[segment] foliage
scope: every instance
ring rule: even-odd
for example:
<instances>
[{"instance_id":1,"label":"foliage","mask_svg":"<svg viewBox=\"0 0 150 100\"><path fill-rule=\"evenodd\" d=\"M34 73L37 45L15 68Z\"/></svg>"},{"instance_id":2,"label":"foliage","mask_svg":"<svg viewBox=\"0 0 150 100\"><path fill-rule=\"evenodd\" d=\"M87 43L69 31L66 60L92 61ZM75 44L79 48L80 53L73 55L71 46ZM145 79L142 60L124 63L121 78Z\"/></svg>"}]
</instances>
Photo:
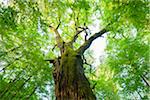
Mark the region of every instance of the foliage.
<instances>
[{"instance_id":1,"label":"foliage","mask_svg":"<svg viewBox=\"0 0 150 100\"><path fill-rule=\"evenodd\" d=\"M110 42L107 48L108 56L108 60L107 62L111 68L111 69L115 71L115 76L114 78L117 83L119 83L122 89L120 90L124 93L125 93L129 94L129 98L131 98L135 92L138 95L142 94L141 99L143 98L148 99L148 94L149 88L148 90L149 85L148 81L149 77L150 77L148 73L150 69L149 68L149 50L148 39L147 35L140 35L143 33L136 33L136 32L133 34L137 36L130 36L126 38L122 37L123 38L119 39L117 37L108 41Z\"/></svg>"},{"instance_id":2,"label":"foliage","mask_svg":"<svg viewBox=\"0 0 150 100\"><path fill-rule=\"evenodd\" d=\"M102 100L104 99L105 100L105 99L108 100L106 99L115 100L121 99L120 98L118 94L118 89L117 84L115 84L113 77L114 77L114 73L107 65L103 64L101 66L97 68L95 73L96 73L94 77L91 79L94 85L95 85L94 90L95 91L98 98L96 99Z\"/></svg>"},{"instance_id":3,"label":"foliage","mask_svg":"<svg viewBox=\"0 0 150 100\"><path fill-rule=\"evenodd\" d=\"M85 65L85 69L86 74L90 81L92 86L96 83L94 91L98 99L110 99L117 100L115 99L125 98L126 94L128 94L127 99L133 98L133 95L135 95L139 98L148 99L148 95L149 87L146 82L148 82L150 75L148 74L149 70L149 35L150 31L149 30L150 26L149 21L150 17L149 10L150 5L148 0L1 0L0 3L0 98L5 99L27 99L36 100L41 98L45 98L54 99L54 84L52 76L52 72L53 68L50 64L44 60L48 59L52 59L59 56L58 48L53 48L56 43L55 36L49 27L51 25L55 27L61 22L61 24L58 31L60 32L63 39L69 41L74 36L76 32L76 28L80 27L89 26L94 26L94 21L98 20L96 23L100 26L99 30L106 27L109 31L107 35L107 58L104 65L102 67L98 67L96 72L93 67L91 75L89 68ZM76 49L85 41L84 38L85 33L83 31L78 39L74 44L74 46ZM88 33L88 37L93 34L89 29ZM109 77L107 76L108 72L111 73ZM88 51L86 54L88 55ZM94 74L99 73L101 74Z\"/></svg>"}]
</instances>

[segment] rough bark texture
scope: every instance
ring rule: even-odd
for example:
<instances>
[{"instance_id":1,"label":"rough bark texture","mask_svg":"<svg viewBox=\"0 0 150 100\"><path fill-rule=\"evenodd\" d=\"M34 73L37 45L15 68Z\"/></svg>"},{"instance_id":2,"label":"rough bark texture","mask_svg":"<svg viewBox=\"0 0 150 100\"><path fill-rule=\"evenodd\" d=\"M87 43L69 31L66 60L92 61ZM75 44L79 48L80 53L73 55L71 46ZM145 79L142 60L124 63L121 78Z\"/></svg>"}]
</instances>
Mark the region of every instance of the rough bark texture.
<instances>
[{"instance_id":1,"label":"rough bark texture","mask_svg":"<svg viewBox=\"0 0 150 100\"><path fill-rule=\"evenodd\" d=\"M92 91L92 89L90 87L89 81L87 79L84 74L83 63L83 59L82 61L81 55L80 55L75 51L71 48L66 46L65 49L64 53L59 58L55 59L53 63L54 67L53 75L55 83L55 90L56 100L96 100L96 98Z\"/></svg>"},{"instance_id":2,"label":"rough bark texture","mask_svg":"<svg viewBox=\"0 0 150 100\"><path fill-rule=\"evenodd\" d=\"M65 42L62 38L57 30L59 26L60 24L57 27L57 28L55 28L51 26L50 27L55 33L56 37L55 37L57 45L58 48L60 49L61 57L58 58L54 60L46 60L48 61L54 65L53 75L55 83L55 90L56 100L96 100L96 98L92 91L91 87L90 89L90 84L86 77L85 77L83 65L83 60L81 56L84 54L85 50L87 50L95 39L101 36L108 31L105 29L104 29L93 35L80 46L79 49L75 50L74 51L73 45L79 34L86 29L84 29L81 31L77 32L73 38L70 42L66 43Z\"/></svg>"}]
</instances>

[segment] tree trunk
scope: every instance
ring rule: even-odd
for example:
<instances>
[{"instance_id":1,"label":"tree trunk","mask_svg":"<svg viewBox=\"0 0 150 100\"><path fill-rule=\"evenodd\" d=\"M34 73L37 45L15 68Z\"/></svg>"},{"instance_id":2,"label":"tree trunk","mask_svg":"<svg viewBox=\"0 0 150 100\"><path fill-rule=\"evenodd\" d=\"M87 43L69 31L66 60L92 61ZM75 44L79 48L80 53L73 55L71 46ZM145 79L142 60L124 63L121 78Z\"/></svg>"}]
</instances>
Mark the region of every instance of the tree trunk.
<instances>
[{"instance_id":1,"label":"tree trunk","mask_svg":"<svg viewBox=\"0 0 150 100\"><path fill-rule=\"evenodd\" d=\"M55 90L56 100L96 100L96 98L92 91L91 87L90 89L90 84L86 77L85 77L83 65L83 61L81 57L76 51L69 47L65 47L65 50L63 54L58 58L54 60L53 64L54 66L53 75L55 83Z\"/></svg>"},{"instance_id":2,"label":"tree trunk","mask_svg":"<svg viewBox=\"0 0 150 100\"><path fill-rule=\"evenodd\" d=\"M59 28L61 22L60 22L57 27L57 28L55 28L51 26L50 27L55 33L56 37L55 37L57 45L58 48L60 49L61 57L58 58L54 60L47 60L45 61L50 61L51 64L52 62L54 66L53 75L55 83L55 90L56 100L96 100L96 98L92 91L91 87L90 89L90 84L86 77L85 77L83 65L83 60L81 56L84 54L85 50L87 50L95 39L101 36L108 31L105 28L98 32L93 35L87 40L76 50L73 49L73 44L77 38L79 34L83 31L87 29L88 28L83 29L82 31L78 31L75 35L71 41L66 43L62 38L57 29Z\"/></svg>"}]
</instances>

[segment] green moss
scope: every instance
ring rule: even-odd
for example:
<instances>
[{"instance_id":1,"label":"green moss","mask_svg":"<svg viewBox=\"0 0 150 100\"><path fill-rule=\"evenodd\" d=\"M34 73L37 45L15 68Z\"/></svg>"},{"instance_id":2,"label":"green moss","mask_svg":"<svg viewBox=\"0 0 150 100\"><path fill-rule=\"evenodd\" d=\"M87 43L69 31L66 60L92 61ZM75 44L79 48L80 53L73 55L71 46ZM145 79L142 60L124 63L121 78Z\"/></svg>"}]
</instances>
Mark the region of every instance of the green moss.
<instances>
[{"instance_id":1,"label":"green moss","mask_svg":"<svg viewBox=\"0 0 150 100\"><path fill-rule=\"evenodd\" d=\"M68 45L67 47L66 45L65 50L62 56L61 57L61 63L60 68L61 72L65 73L64 74L64 78L66 78L68 83L67 84L71 86L73 84L74 80L77 80L78 78L77 71L78 67L78 63L81 63L78 61L80 61L77 55L77 52L70 47Z\"/></svg>"}]
</instances>

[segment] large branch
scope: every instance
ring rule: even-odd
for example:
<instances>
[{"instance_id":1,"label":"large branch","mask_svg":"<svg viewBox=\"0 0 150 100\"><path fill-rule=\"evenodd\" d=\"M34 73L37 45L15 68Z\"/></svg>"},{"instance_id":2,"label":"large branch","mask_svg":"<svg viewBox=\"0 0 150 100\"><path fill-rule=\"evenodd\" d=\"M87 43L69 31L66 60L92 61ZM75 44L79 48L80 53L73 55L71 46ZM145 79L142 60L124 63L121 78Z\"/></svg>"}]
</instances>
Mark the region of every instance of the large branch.
<instances>
[{"instance_id":1,"label":"large branch","mask_svg":"<svg viewBox=\"0 0 150 100\"><path fill-rule=\"evenodd\" d=\"M97 38L101 36L108 31L106 29L102 29L102 30L97 33L96 33L92 36L86 41L85 41L83 45L81 45L79 49L76 51L80 54L82 54L86 51L85 50L89 48L93 41Z\"/></svg>"},{"instance_id":2,"label":"large branch","mask_svg":"<svg viewBox=\"0 0 150 100\"><path fill-rule=\"evenodd\" d=\"M58 49L59 47L60 50L62 54L63 48L63 44L64 42L58 31L59 25L60 27L61 21L56 28L55 28L51 26L49 26L55 33L56 37L55 37Z\"/></svg>"}]
</instances>

